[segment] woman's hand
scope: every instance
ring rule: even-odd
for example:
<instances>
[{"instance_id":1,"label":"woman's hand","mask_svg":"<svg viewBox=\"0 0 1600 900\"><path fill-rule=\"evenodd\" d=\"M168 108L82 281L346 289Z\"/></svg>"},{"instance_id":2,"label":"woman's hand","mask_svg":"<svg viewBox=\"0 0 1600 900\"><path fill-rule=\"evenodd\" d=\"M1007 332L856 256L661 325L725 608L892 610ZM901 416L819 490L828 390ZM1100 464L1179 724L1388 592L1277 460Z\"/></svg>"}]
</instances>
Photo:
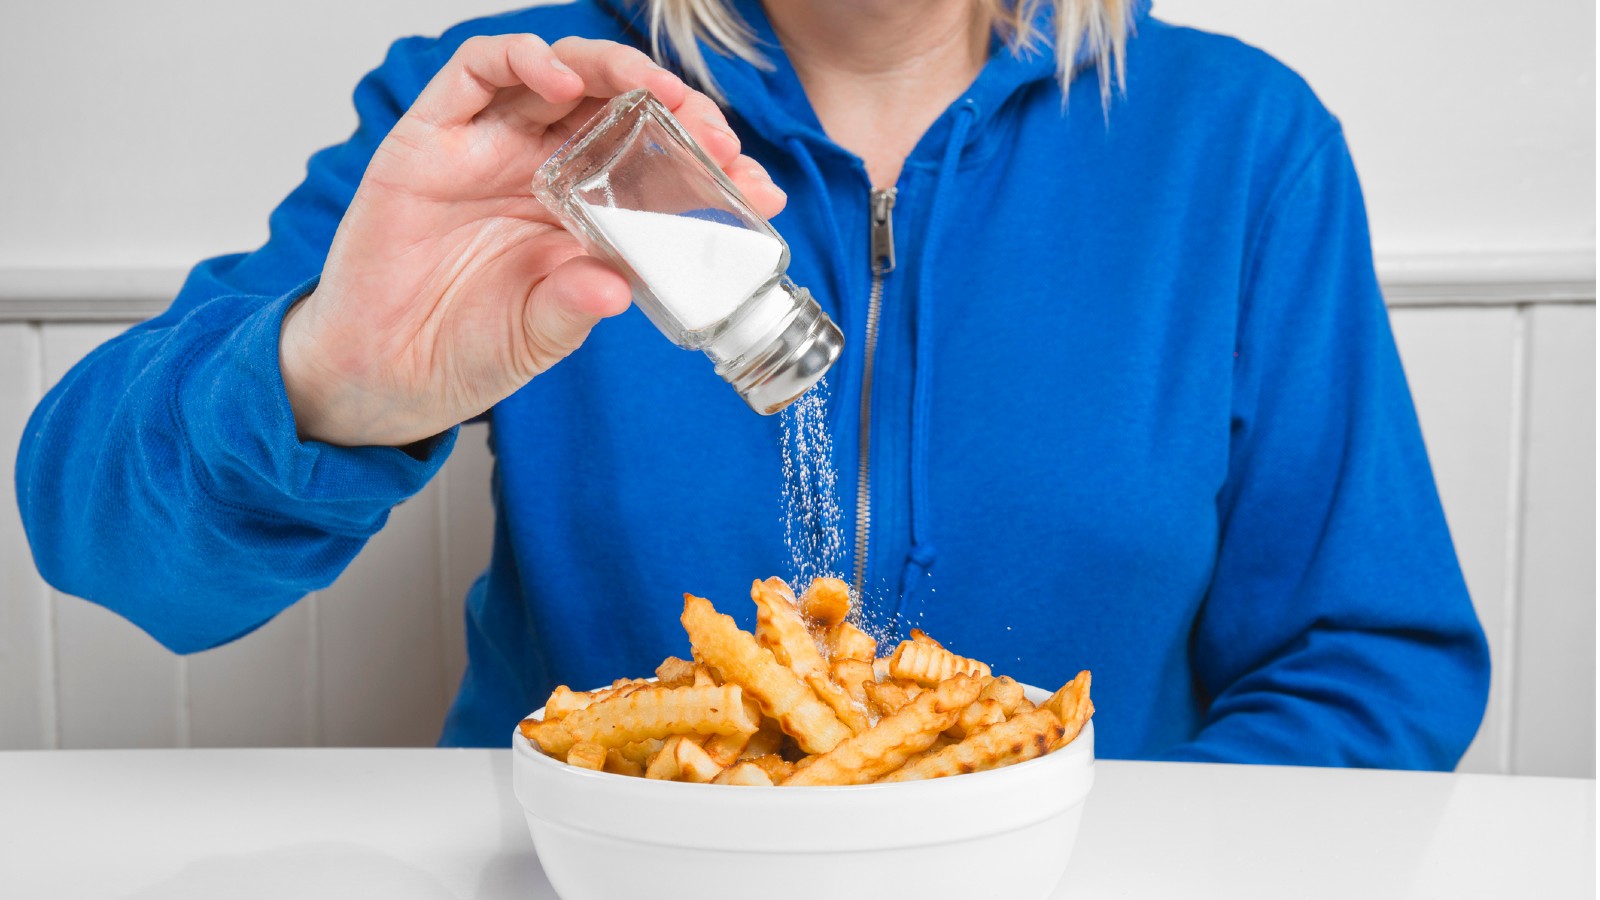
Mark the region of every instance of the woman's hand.
<instances>
[{"instance_id":1,"label":"woman's hand","mask_svg":"<svg viewBox=\"0 0 1600 900\"><path fill-rule=\"evenodd\" d=\"M300 438L344 445L405 445L430 437L488 409L575 350L600 318L620 314L630 303L630 289L621 275L584 251L529 191L535 170L611 97L644 86L662 101L764 216L780 211L785 198L755 161L740 155L739 143L714 103L637 50L613 42L566 38L552 46L530 34L468 39L438 73L378 148L335 235L318 288L284 317L279 362Z\"/></svg>"}]
</instances>

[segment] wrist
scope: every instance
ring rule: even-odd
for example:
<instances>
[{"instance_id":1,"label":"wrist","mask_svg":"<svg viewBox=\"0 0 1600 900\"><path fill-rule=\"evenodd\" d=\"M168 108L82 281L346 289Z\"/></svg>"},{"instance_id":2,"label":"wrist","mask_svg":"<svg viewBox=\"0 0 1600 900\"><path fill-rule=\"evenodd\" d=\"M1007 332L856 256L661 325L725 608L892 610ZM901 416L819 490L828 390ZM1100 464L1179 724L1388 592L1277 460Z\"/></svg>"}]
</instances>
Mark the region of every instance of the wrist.
<instances>
[{"instance_id":1,"label":"wrist","mask_svg":"<svg viewBox=\"0 0 1600 900\"><path fill-rule=\"evenodd\" d=\"M317 349L313 334L315 291L288 307L280 327L279 366L284 388L294 420L298 439L303 442L315 441L344 446L361 446L364 442L355 435L342 432L336 425L343 423L348 426L350 419L337 413L334 408L339 395L348 391L341 388L338 374Z\"/></svg>"}]
</instances>

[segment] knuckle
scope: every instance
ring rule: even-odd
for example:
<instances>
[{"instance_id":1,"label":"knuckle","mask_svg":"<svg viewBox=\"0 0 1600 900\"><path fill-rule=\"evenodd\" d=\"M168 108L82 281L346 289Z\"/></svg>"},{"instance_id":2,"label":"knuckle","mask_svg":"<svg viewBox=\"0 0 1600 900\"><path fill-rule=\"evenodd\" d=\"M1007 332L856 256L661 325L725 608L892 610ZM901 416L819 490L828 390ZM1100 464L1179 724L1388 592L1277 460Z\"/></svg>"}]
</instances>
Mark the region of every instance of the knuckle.
<instances>
[{"instance_id":1,"label":"knuckle","mask_svg":"<svg viewBox=\"0 0 1600 900\"><path fill-rule=\"evenodd\" d=\"M524 33L511 36L512 47L526 51L542 52L550 47L546 41L537 35L530 33Z\"/></svg>"},{"instance_id":2,"label":"knuckle","mask_svg":"<svg viewBox=\"0 0 1600 900\"><path fill-rule=\"evenodd\" d=\"M478 56L487 51L493 43L493 39L485 35L477 35L466 39L460 45L457 52L457 56Z\"/></svg>"}]
</instances>

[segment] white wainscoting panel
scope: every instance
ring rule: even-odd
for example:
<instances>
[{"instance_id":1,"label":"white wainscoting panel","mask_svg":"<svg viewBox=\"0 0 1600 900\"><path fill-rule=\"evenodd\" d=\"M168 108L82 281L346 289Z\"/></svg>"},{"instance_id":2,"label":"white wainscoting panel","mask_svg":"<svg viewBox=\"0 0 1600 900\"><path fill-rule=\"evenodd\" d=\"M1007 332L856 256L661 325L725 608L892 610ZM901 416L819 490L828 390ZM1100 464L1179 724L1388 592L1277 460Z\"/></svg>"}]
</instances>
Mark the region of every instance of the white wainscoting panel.
<instances>
[{"instance_id":1,"label":"white wainscoting panel","mask_svg":"<svg viewBox=\"0 0 1600 900\"><path fill-rule=\"evenodd\" d=\"M1520 616L1517 624L1518 666L1514 675L1512 768L1522 774L1595 777L1596 644L1595 517L1595 312L1593 306L1551 306L1530 311L1528 407L1524 482Z\"/></svg>"},{"instance_id":2,"label":"white wainscoting panel","mask_svg":"<svg viewBox=\"0 0 1600 900\"><path fill-rule=\"evenodd\" d=\"M249 747L304 746L316 743L315 724L318 685L315 677L312 605L303 599L244 639L187 657L189 720L188 745L196 747Z\"/></svg>"},{"instance_id":3,"label":"white wainscoting panel","mask_svg":"<svg viewBox=\"0 0 1600 900\"><path fill-rule=\"evenodd\" d=\"M24 535L14 493L13 467L22 430L41 393L42 373L37 325L0 323L0 476L0 536L0 750L54 747L56 739L50 608L48 589L37 574Z\"/></svg>"},{"instance_id":4,"label":"white wainscoting panel","mask_svg":"<svg viewBox=\"0 0 1600 900\"><path fill-rule=\"evenodd\" d=\"M105 608L52 590L58 692L57 696L60 740L62 748L152 747L184 746L187 736L185 660L170 653L141 631ZM46 325L41 329L44 382L54 386L69 369L92 350L126 328L122 325L100 324Z\"/></svg>"},{"instance_id":5,"label":"white wainscoting panel","mask_svg":"<svg viewBox=\"0 0 1600 900\"><path fill-rule=\"evenodd\" d=\"M1391 320L1412 390L1445 512L1474 604L1488 637L1494 670L1491 688L1492 700L1477 737L1458 767L1463 772L1507 772L1505 711L1510 684L1504 665L1510 656L1507 607L1509 597L1508 554L1512 545L1510 481L1511 477L1519 312L1509 307L1392 310Z\"/></svg>"},{"instance_id":6,"label":"white wainscoting panel","mask_svg":"<svg viewBox=\"0 0 1600 900\"><path fill-rule=\"evenodd\" d=\"M494 521L491 487L494 461L488 445L488 425L474 424L462 428L451 458L440 476L442 495L440 529L443 562L439 600L444 654L442 669L444 697L453 698L459 687L466 663L463 612L463 600L472 584L488 566L492 549Z\"/></svg>"},{"instance_id":7,"label":"white wainscoting panel","mask_svg":"<svg viewBox=\"0 0 1600 900\"><path fill-rule=\"evenodd\" d=\"M412 746L434 744L442 728L444 707L440 618L438 603L440 552L438 537L439 482L435 481L413 498L394 509L385 528L375 536L338 581L317 596L319 670L322 681L320 723L323 744L333 746Z\"/></svg>"}]
</instances>

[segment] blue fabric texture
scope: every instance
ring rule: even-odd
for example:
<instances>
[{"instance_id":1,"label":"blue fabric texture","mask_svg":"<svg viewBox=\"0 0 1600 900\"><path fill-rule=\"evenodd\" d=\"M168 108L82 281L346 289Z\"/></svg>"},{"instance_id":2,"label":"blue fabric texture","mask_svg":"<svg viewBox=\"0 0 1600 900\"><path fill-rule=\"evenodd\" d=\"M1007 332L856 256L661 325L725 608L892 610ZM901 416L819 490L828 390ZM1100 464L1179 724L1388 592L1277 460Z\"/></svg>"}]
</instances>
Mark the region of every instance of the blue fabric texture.
<instances>
[{"instance_id":1,"label":"blue fabric texture","mask_svg":"<svg viewBox=\"0 0 1600 900\"><path fill-rule=\"evenodd\" d=\"M979 79L923 136L903 168L894 215L898 267L886 277L872 401L867 601L1026 682L1053 687L1083 667L1094 670L1098 752L1105 757L1447 769L1473 737L1487 700L1488 652L1457 564L1374 272L1361 190L1339 126L1301 79L1265 54L1231 39L1165 24L1139 9L1127 53L1127 87L1104 112L1092 73L1061 92L1050 51L1018 55L998 44ZM476 19L435 38L402 39L354 93L361 124L348 142L314 155L305 180L273 214L265 247L199 264L168 311L98 348L50 391L28 424L17 468L18 499L39 568L54 586L113 609L180 654L239 638L338 575L395 506L422 488L451 452L453 431L419 448L342 448L298 440L277 367L282 314L316 282L335 229L377 145L459 43L476 34L526 32L647 42L631 12L590 1ZM440 742L503 747L515 723L559 682L583 688L650 671L665 654L688 655L678 618L683 590L707 596L750 626L749 582L789 568L780 524L780 421L752 414L699 354L677 350L636 310L602 324L582 349L490 412L496 521L492 563L465 600L469 667ZM792 199L775 223L793 247L792 277L814 293L846 333L845 353L828 379L838 468L855 473L869 281L868 177L861 161L828 139L757 3L740 4L774 66L768 71L710 53L736 131ZM854 477L839 478L847 526L858 502Z\"/></svg>"}]
</instances>

